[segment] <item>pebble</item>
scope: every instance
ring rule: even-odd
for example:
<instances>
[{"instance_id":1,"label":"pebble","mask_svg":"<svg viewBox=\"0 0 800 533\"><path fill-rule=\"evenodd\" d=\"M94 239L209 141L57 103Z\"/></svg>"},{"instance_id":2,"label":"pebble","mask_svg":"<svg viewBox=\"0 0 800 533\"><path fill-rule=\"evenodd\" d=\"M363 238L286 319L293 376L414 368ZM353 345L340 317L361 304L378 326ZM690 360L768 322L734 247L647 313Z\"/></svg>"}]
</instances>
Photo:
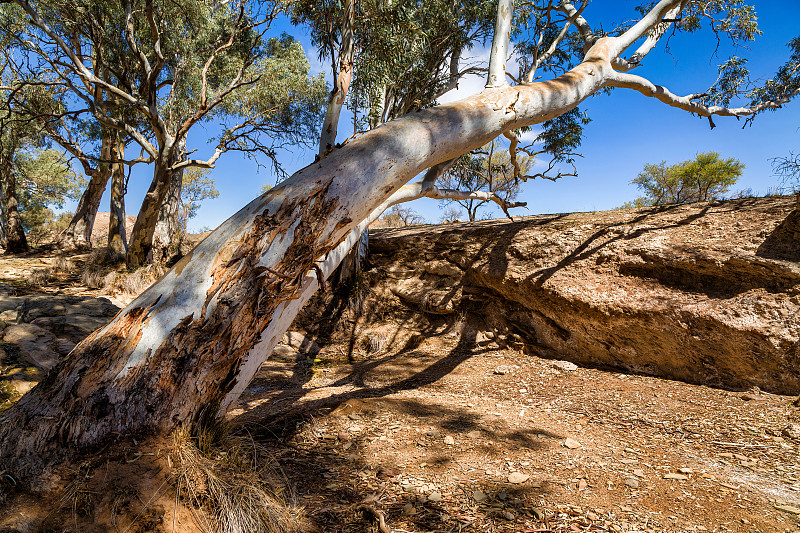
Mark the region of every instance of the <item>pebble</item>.
<instances>
[{"instance_id":1,"label":"pebble","mask_svg":"<svg viewBox=\"0 0 800 533\"><path fill-rule=\"evenodd\" d=\"M403 510L403 514L406 515L411 515L416 513L415 509L413 504L409 502L404 505Z\"/></svg>"},{"instance_id":2,"label":"pebble","mask_svg":"<svg viewBox=\"0 0 800 533\"><path fill-rule=\"evenodd\" d=\"M694 473L693 469L689 468L679 468L678 471L679 473L684 474L689 474Z\"/></svg>"},{"instance_id":3,"label":"pebble","mask_svg":"<svg viewBox=\"0 0 800 533\"><path fill-rule=\"evenodd\" d=\"M512 521L515 519L515 515L511 512L509 511L505 511L504 514L504 516L507 520Z\"/></svg>"},{"instance_id":4,"label":"pebble","mask_svg":"<svg viewBox=\"0 0 800 533\"><path fill-rule=\"evenodd\" d=\"M564 361L554 361L550 364L554 367L566 372L569 372L577 370L578 366L572 362Z\"/></svg>"},{"instance_id":5,"label":"pebble","mask_svg":"<svg viewBox=\"0 0 800 533\"><path fill-rule=\"evenodd\" d=\"M581 447L581 444L577 441L571 438L566 438L563 444L566 448L571 449L576 449Z\"/></svg>"},{"instance_id":6,"label":"pebble","mask_svg":"<svg viewBox=\"0 0 800 533\"><path fill-rule=\"evenodd\" d=\"M455 445L455 441L453 436L448 435L444 437L444 444L447 445Z\"/></svg>"},{"instance_id":7,"label":"pebble","mask_svg":"<svg viewBox=\"0 0 800 533\"><path fill-rule=\"evenodd\" d=\"M790 438L796 440L800 440L800 424L793 423L786 426L781 432L784 437Z\"/></svg>"},{"instance_id":8,"label":"pebble","mask_svg":"<svg viewBox=\"0 0 800 533\"><path fill-rule=\"evenodd\" d=\"M436 492L432 492L427 496L427 500L433 502L438 502L442 500L442 495L440 492L434 491Z\"/></svg>"},{"instance_id":9,"label":"pebble","mask_svg":"<svg viewBox=\"0 0 800 533\"><path fill-rule=\"evenodd\" d=\"M663 476L663 479L682 480L686 480L690 479L686 475L678 473L668 473Z\"/></svg>"},{"instance_id":10,"label":"pebble","mask_svg":"<svg viewBox=\"0 0 800 533\"><path fill-rule=\"evenodd\" d=\"M632 473L633 473L633 475L638 477L640 478L644 478L645 476L643 469L634 469Z\"/></svg>"},{"instance_id":11,"label":"pebble","mask_svg":"<svg viewBox=\"0 0 800 533\"><path fill-rule=\"evenodd\" d=\"M631 477L632 478L626 478L624 482L626 486L627 486L633 489L638 489L640 484L639 485L639 481L635 478Z\"/></svg>"},{"instance_id":12,"label":"pebble","mask_svg":"<svg viewBox=\"0 0 800 533\"><path fill-rule=\"evenodd\" d=\"M494 374L503 375L509 374L513 372L514 368L513 366L504 365L500 366L499 366L494 369Z\"/></svg>"},{"instance_id":13,"label":"pebble","mask_svg":"<svg viewBox=\"0 0 800 533\"><path fill-rule=\"evenodd\" d=\"M475 490L472 494L473 499L477 502L479 503L483 502L487 500L487 496L484 492L480 490Z\"/></svg>"},{"instance_id":14,"label":"pebble","mask_svg":"<svg viewBox=\"0 0 800 533\"><path fill-rule=\"evenodd\" d=\"M519 484L527 481L530 477L530 475L519 472L512 472L508 477L509 483L515 484Z\"/></svg>"}]
</instances>

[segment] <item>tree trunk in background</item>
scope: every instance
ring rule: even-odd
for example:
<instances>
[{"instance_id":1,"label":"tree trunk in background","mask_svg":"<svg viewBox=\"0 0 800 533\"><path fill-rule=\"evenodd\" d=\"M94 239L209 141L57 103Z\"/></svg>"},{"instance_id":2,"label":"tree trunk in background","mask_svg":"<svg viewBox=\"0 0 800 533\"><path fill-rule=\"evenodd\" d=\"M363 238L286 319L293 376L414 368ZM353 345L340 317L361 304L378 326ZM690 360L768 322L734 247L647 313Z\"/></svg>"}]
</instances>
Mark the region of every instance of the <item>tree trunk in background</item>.
<instances>
[{"instance_id":1,"label":"tree trunk in background","mask_svg":"<svg viewBox=\"0 0 800 533\"><path fill-rule=\"evenodd\" d=\"M340 52L339 71L335 75L334 87L331 93L322 128L318 155L322 157L335 147L339 119L352 78L354 57L354 37L353 33L354 19L354 0L345 0L342 23L342 41Z\"/></svg>"},{"instance_id":2,"label":"tree trunk in background","mask_svg":"<svg viewBox=\"0 0 800 533\"><path fill-rule=\"evenodd\" d=\"M126 228L124 195L125 196L125 166L119 162L113 165L112 172L110 198L110 212L107 244L109 251L124 255L128 247ZM124 158L124 145L118 137L112 150L115 159L120 160Z\"/></svg>"},{"instance_id":3,"label":"tree trunk in background","mask_svg":"<svg viewBox=\"0 0 800 533\"><path fill-rule=\"evenodd\" d=\"M0 171L2 182L2 187L4 194L6 222L6 253L13 254L28 252L29 247L20 216L16 187L16 180L11 162L11 158L2 158L2 167Z\"/></svg>"},{"instance_id":4,"label":"tree trunk in background","mask_svg":"<svg viewBox=\"0 0 800 533\"><path fill-rule=\"evenodd\" d=\"M171 173L170 167L174 160L172 154L175 147L172 142L165 142L162 150L154 164L154 175L149 188L144 198L131 234L126 260L128 268L132 270L144 265L151 257L151 251L155 229L159 216L160 210L169 190Z\"/></svg>"},{"instance_id":5,"label":"tree trunk in background","mask_svg":"<svg viewBox=\"0 0 800 533\"><path fill-rule=\"evenodd\" d=\"M4 185L4 181L0 175L0 247L5 247L6 237L6 223L5 204Z\"/></svg>"},{"instance_id":6,"label":"tree trunk in background","mask_svg":"<svg viewBox=\"0 0 800 533\"><path fill-rule=\"evenodd\" d=\"M154 231L151 252L153 262L170 265L180 258L180 243L183 237L179 223L179 217L181 206L181 198L183 175L183 170L171 172L169 186L164 200L159 210L157 220ZM187 156L185 145L185 138L178 145L170 162L170 166L185 160Z\"/></svg>"},{"instance_id":7,"label":"tree trunk in background","mask_svg":"<svg viewBox=\"0 0 800 533\"><path fill-rule=\"evenodd\" d=\"M112 165L107 162L100 162L95 170L91 172L89 184L80 199L74 215L68 226L62 234L59 240L61 246L66 248L83 249L92 249L91 236L94 223L101 200L111 174ZM111 159L111 138L114 134L106 131L101 142L101 158L107 160Z\"/></svg>"}]
</instances>

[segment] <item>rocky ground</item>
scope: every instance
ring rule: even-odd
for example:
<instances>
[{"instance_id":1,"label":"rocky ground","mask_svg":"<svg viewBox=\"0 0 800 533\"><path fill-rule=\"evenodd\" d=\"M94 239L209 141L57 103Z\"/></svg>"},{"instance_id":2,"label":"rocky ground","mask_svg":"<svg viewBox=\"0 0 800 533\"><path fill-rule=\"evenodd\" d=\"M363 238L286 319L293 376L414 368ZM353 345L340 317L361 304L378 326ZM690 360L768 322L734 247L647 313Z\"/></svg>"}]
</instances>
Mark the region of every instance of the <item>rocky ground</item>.
<instances>
[{"instance_id":1,"label":"rocky ground","mask_svg":"<svg viewBox=\"0 0 800 533\"><path fill-rule=\"evenodd\" d=\"M284 494L295 495L316 531L475 532L799 532L800 524L800 409L792 404L798 384L800 268L800 232L790 199L774 198L748 202L689 206L656 212L630 211L528 218L521 222L491 221L478 224L424 227L375 232L370 263L349 292L322 296L304 311L233 411L229 421L236 431L270 450L273 471L285 475ZM200 531L200 512L175 495L181 472L170 443L120 443L66 473L61 493L44 497L18 495L0 515L0 531ZM58 256L36 255L0 261L0 381L7 405L38 380L44 370L124 303L81 285L80 269L66 269ZM42 268L53 268L49 281L42 286L29 282Z\"/></svg>"}]
</instances>

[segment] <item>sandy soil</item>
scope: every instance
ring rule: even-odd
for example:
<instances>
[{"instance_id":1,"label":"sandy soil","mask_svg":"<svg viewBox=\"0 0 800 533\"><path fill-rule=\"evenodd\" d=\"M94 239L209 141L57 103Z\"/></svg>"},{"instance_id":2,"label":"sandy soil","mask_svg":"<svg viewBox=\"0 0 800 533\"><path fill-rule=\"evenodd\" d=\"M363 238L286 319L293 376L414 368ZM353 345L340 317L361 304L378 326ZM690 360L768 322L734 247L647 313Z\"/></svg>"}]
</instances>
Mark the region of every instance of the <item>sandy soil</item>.
<instances>
[{"instance_id":1,"label":"sandy soil","mask_svg":"<svg viewBox=\"0 0 800 533\"><path fill-rule=\"evenodd\" d=\"M800 489L797 442L780 435L792 413L791 398L753 391L737 393L660 379L571 366L506 349L475 348L466 333L444 330L430 336L418 346L372 355L357 364L316 365L310 372L303 361L277 360L265 366L232 416L254 434L270 443L313 518L327 531L370 531L370 520L354 510L365 499L382 512L393 531L616 531L671 532L697 531L800 532ZM330 347L317 358L326 361L340 347Z\"/></svg>"}]
</instances>

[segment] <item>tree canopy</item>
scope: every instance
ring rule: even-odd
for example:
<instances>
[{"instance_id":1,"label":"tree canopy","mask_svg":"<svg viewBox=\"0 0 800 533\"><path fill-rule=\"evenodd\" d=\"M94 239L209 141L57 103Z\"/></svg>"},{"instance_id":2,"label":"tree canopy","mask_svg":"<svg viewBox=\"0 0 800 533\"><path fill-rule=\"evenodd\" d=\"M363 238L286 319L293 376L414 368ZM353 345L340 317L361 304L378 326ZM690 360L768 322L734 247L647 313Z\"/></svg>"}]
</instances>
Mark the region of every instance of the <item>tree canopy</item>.
<instances>
[{"instance_id":1,"label":"tree canopy","mask_svg":"<svg viewBox=\"0 0 800 533\"><path fill-rule=\"evenodd\" d=\"M722 158L718 152L707 152L697 155L695 159L668 166L665 160L657 164L647 164L639 175L631 181L643 192L644 196L634 201L634 206L680 204L717 199L726 193L738 180L744 169L744 165L734 158Z\"/></svg>"}]
</instances>

